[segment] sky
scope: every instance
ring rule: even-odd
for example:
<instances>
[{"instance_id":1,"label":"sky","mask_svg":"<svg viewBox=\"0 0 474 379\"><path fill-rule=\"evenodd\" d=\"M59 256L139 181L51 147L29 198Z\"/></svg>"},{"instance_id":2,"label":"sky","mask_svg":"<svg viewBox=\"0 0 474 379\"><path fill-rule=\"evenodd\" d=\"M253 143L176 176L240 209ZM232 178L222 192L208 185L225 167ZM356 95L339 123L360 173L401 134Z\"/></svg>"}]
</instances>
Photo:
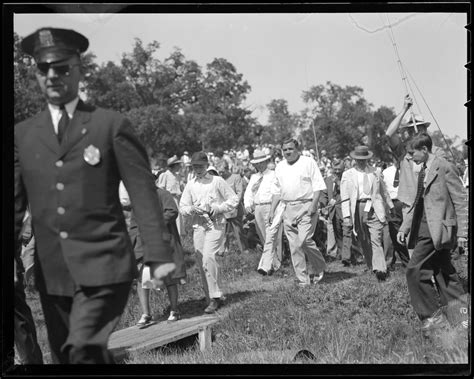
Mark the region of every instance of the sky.
<instances>
[{"instance_id":1,"label":"sky","mask_svg":"<svg viewBox=\"0 0 474 379\"><path fill-rule=\"evenodd\" d=\"M467 111L463 104L467 101L467 45L467 13L309 13L195 14L95 14L89 13L27 14L14 14L14 31L23 38L42 26L73 29L85 35L90 41L89 50L97 56L97 63L112 61L119 63L122 53L131 51L135 38L140 38L145 45L155 40L160 43L159 60L167 57L175 47L179 47L186 59L195 61L203 68L215 58L224 58L231 62L251 87L246 103L260 122L265 123L267 114L264 107L274 99L286 99L291 112L299 112L306 106L300 96L312 86L330 82L343 86L360 86L364 91L364 97L376 109L382 105L392 108L397 113L401 110L407 87L415 102L413 110L432 123L429 130L433 132L439 128L449 137L467 138ZM402 79L398 58L405 69L407 79Z\"/></svg>"}]
</instances>

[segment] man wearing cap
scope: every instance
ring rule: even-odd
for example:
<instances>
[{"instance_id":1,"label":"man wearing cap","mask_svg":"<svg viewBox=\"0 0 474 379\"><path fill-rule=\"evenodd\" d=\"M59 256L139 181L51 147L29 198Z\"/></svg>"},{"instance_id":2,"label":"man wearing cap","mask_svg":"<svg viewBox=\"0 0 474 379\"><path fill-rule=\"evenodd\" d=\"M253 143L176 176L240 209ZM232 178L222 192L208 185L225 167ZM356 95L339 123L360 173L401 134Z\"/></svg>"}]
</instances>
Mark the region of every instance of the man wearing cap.
<instances>
[{"instance_id":1,"label":"man wearing cap","mask_svg":"<svg viewBox=\"0 0 474 379\"><path fill-rule=\"evenodd\" d=\"M222 296L220 268L215 256L220 251L225 235L226 220L224 214L236 208L239 202L238 197L222 177L210 175L207 171L209 163L207 155L203 152L198 152L193 154L191 162L196 176L187 183L183 191L179 206L180 214L187 216L192 216L193 236L194 247L196 251L204 289L206 296L210 301L204 313L214 313L222 304L221 300Z\"/></svg>"},{"instance_id":2,"label":"man wearing cap","mask_svg":"<svg viewBox=\"0 0 474 379\"><path fill-rule=\"evenodd\" d=\"M443 309L450 323L462 325L463 328L468 329L468 299L451 260L450 250L456 246L467 243L468 231L468 207L467 194L459 177L456 167L445 159L435 156L432 152L432 141L428 134L422 133L414 137L412 143L414 163L423 165L417 180L417 192L413 203L404 219L397 236L398 242L414 249L406 271L407 282L412 306L422 322L422 333L428 333L433 330L447 325ZM406 237L410 234L406 243Z\"/></svg>"},{"instance_id":3,"label":"man wearing cap","mask_svg":"<svg viewBox=\"0 0 474 379\"><path fill-rule=\"evenodd\" d=\"M351 227L362 247L367 266L373 271L380 282L386 280L388 273L382 244L383 238L383 227L386 222L385 205L391 210L393 205L382 178L380 171L368 165L368 160L374 155L366 146L357 146L350 154L356 162L356 166L344 172L341 179L341 200L349 199L341 204L344 221L345 225Z\"/></svg>"},{"instance_id":4,"label":"man wearing cap","mask_svg":"<svg viewBox=\"0 0 474 379\"><path fill-rule=\"evenodd\" d=\"M301 287L309 286L311 282L316 283L322 279L327 265L313 238L318 218L318 208L320 192L326 189L326 185L315 161L309 157L301 156L298 141L292 138L284 141L282 145L283 154L285 159L276 165L275 174L275 179L272 186L272 203L270 213L270 224L273 219L278 206L281 201L284 205L283 218L284 231L289 243L292 261L296 276L297 284ZM310 266L308 269L306 260L308 260Z\"/></svg>"},{"instance_id":5,"label":"man wearing cap","mask_svg":"<svg viewBox=\"0 0 474 379\"><path fill-rule=\"evenodd\" d=\"M179 202L184 186L181 175L181 165L182 161L177 158L176 154L167 160L167 170L160 175L156 183L157 187L166 190L171 193L171 194L175 200L176 205L178 206ZM179 234L182 239L185 235L185 229L182 217L178 216L176 222Z\"/></svg>"},{"instance_id":6,"label":"man wearing cap","mask_svg":"<svg viewBox=\"0 0 474 379\"><path fill-rule=\"evenodd\" d=\"M257 233L263 246L263 252L257 270L262 276L270 275L280 267L282 256L282 231L281 216L282 212L269 223L269 215L271 207L272 196L271 189L275 176L275 172L267 167L271 160L271 155L265 153L261 151L256 151L250 163L256 168L257 172L250 177L249 183L244 194L244 205L247 212L255 214L255 222Z\"/></svg>"},{"instance_id":7,"label":"man wearing cap","mask_svg":"<svg viewBox=\"0 0 474 379\"><path fill-rule=\"evenodd\" d=\"M37 81L48 102L47 109L35 116L16 125L14 139L15 242L19 242L19 235L26 204L30 204L32 223L36 238L35 277L43 310L53 363L113 363L113 359L107 348L108 338L119 320L127 302L130 286L137 273L132 248L119 198L119 181L123 181L131 198L145 245L144 264L149 265L155 279L160 283L175 267L170 252L169 240L146 151L135 135L129 121L118 113L87 105L78 99L78 85L83 76L80 56L88 47L88 38L70 29L42 28L22 40L21 45L24 51L35 58Z\"/></svg>"},{"instance_id":8,"label":"man wearing cap","mask_svg":"<svg viewBox=\"0 0 474 379\"><path fill-rule=\"evenodd\" d=\"M417 177L422 165L415 164L411 157L409 143L416 133L425 132L430 123L426 121L419 115L409 115L408 120L404 120L405 115L412 106L413 102L410 96L406 95L403 106L401 111L390 124L385 132L393 156L397 163L396 167L397 171L394 178L395 186L398 183L397 199L403 204L403 213L405 214L408 209L413 203L416 192ZM440 157L446 157L444 152L440 147L433 146L433 154Z\"/></svg>"}]
</instances>

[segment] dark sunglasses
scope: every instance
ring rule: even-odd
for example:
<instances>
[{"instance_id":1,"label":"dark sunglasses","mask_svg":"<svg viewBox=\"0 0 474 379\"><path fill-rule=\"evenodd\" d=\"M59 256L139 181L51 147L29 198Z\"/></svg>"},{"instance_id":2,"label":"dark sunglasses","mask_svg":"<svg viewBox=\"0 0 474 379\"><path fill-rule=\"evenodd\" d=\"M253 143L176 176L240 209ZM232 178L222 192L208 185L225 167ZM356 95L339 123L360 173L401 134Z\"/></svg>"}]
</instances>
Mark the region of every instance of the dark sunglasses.
<instances>
[{"instance_id":1,"label":"dark sunglasses","mask_svg":"<svg viewBox=\"0 0 474 379\"><path fill-rule=\"evenodd\" d=\"M78 66L80 66L80 64L65 64L55 65L48 63L37 63L36 68L37 66L37 69L40 74L45 76L49 72L50 68L54 69L54 70L58 75L65 76L69 76L71 71L73 67Z\"/></svg>"}]
</instances>

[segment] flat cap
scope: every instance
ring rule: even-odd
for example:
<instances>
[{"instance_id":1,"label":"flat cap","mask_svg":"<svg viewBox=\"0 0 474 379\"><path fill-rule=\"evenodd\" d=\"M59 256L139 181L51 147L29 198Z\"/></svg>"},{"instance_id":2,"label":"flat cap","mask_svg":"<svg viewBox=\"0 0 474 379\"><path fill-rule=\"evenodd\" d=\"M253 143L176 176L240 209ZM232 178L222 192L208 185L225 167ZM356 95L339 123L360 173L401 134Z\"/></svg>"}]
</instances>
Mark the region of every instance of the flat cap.
<instances>
[{"instance_id":1,"label":"flat cap","mask_svg":"<svg viewBox=\"0 0 474 379\"><path fill-rule=\"evenodd\" d=\"M21 43L21 47L25 53L33 56L37 63L48 63L65 60L75 54L79 54L87 50L89 43L88 39L81 34L73 30L45 27L38 30L24 38Z\"/></svg>"}]
</instances>

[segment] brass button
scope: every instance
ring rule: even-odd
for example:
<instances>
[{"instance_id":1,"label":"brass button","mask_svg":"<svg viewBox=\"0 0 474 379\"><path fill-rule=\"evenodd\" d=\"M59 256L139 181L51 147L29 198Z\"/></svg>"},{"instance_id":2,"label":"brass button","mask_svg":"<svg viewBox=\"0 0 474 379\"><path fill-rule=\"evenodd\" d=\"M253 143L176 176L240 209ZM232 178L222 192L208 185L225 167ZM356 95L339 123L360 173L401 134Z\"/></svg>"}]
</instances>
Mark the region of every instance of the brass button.
<instances>
[{"instance_id":1,"label":"brass button","mask_svg":"<svg viewBox=\"0 0 474 379\"><path fill-rule=\"evenodd\" d=\"M62 167L64 163L62 162L64 161L60 160L56 162L56 166L58 167Z\"/></svg>"},{"instance_id":2,"label":"brass button","mask_svg":"<svg viewBox=\"0 0 474 379\"><path fill-rule=\"evenodd\" d=\"M60 237L63 239L67 239L68 237L68 233L64 231L61 231L60 233Z\"/></svg>"},{"instance_id":3,"label":"brass button","mask_svg":"<svg viewBox=\"0 0 474 379\"><path fill-rule=\"evenodd\" d=\"M56 186L57 190L62 191L64 188L64 184L62 183L57 183Z\"/></svg>"},{"instance_id":4,"label":"brass button","mask_svg":"<svg viewBox=\"0 0 474 379\"><path fill-rule=\"evenodd\" d=\"M65 209L62 207L58 207L57 212L59 212L57 213L61 215L65 214Z\"/></svg>"}]
</instances>

